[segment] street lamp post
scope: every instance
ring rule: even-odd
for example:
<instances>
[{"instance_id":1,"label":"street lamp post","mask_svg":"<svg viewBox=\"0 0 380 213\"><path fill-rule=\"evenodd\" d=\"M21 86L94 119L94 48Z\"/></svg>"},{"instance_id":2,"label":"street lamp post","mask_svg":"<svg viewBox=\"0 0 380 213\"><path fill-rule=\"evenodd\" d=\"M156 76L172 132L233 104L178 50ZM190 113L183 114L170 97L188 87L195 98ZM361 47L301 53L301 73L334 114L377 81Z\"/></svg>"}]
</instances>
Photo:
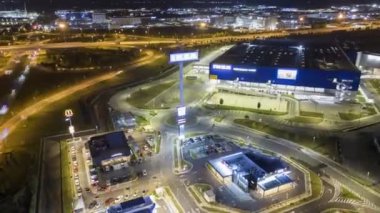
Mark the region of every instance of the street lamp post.
<instances>
[{"instance_id":1,"label":"street lamp post","mask_svg":"<svg viewBox=\"0 0 380 213\"><path fill-rule=\"evenodd\" d=\"M65 112L66 121L70 122L69 123L69 127L68 128L70 134L71 134L73 141L74 139L75 129L72 123L73 111L70 109L66 109Z\"/></svg>"}]
</instances>

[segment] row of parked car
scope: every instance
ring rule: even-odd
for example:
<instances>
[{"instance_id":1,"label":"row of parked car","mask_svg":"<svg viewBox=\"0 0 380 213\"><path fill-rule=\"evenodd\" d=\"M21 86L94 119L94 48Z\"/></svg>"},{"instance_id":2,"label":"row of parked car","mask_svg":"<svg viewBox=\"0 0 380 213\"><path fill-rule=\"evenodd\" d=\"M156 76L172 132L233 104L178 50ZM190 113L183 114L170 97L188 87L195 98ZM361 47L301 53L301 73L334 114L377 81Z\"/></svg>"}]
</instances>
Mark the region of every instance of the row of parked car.
<instances>
[{"instance_id":1,"label":"row of parked car","mask_svg":"<svg viewBox=\"0 0 380 213\"><path fill-rule=\"evenodd\" d=\"M192 144L203 142L213 141L215 137L218 137L215 135L202 135L204 136L199 136L190 138L184 141L182 141L181 145L184 146L186 146Z\"/></svg>"},{"instance_id":2,"label":"row of parked car","mask_svg":"<svg viewBox=\"0 0 380 213\"><path fill-rule=\"evenodd\" d=\"M76 187L76 192L77 196L81 196L82 194L82 189L80 185L80 182L78 172L77 152L77 150L75 146L71 146L70 150L71 154L71 158L73 167L72 168L74 179L75 189Z\"/></svg>"}]
</instances>

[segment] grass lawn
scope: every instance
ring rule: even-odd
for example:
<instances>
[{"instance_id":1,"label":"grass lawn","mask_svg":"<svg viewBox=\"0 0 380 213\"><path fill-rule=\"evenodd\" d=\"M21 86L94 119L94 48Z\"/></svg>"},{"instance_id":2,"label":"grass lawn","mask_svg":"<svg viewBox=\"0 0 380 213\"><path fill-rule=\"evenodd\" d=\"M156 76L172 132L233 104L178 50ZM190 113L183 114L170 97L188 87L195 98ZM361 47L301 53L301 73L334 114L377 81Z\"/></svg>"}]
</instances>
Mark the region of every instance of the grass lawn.
<instances>
[{"instance_id":1,"label":"grass lawn","mask_svg":"<svg viewBox=\"0 0 380 213\"><path fill-rule=\"evenodd\" d=\"M207 212L223 213L230 213L230 211L225 211L221 210L218 208L211 207L207 206L203 207L202 208L206 210L207 210Z\"/></svg>"},{"instance_id":2,"label":"grass lawn","mask_svg":"<svg viewBox=\"0 0 380 213\"><path fill-rule=\"evenodd\" d=\"M164 83L156 85L150 87L145 89L141 89L131 94L131 96L126 100L127 102L135 107L140 108L148 108L144 105L147 103L155 97L175 84L175 81L171 81L171 82Z\"/></svg>"},{"instance_id":3,"label":"grass lawn","mask_svg":"<svg viewBox=\"0 0 380 213\"><path fill-rule=\"evenodd\" d=\"M194 186L201 195L203 195L204 192L210 190L212 187L208 184L197 183L195 184L194 185Z\"/></svg>"},{"instance_id":4,"label":"grass lawn","mask_svg":"<svg viewBox=\"0 0 380 213\"><path fill-rule=\"evenodd\" d=\"M317 137L315 141L313 141L313 136L305 132L303 133L298 133L286 131L282 129L274 127L261 123L248 119L235 119L233 123L239 124L245 126L249 128L255 129L277 137L283 138L294 142L312 149L330 157L336 156L336 144L334 138L325 136Z\"/></svg>"},{"instance_id":5,"label":"grass lawn","mask_svg":"<svg viewBox=\"0 0 380 213\"><path fill-rule=\"evenodd\" d=\"M218 110L231 110L244 111L256 113L261 114L278 116L287 114L287 112L281 112L269 110L263 110L251 108L239 107L222 105L212 104L206 104L203 106L207 109Z\"/></svg>"},{"instance_id":6,"label":"grass lawn","mask_svg":"<svg viewBox=\"0 0 380 213\"><path fill-rule=\"evenodd\" d=\"M178 159L177 146L177 141L174 142L173 150L174 148L173 153L174 157L173 157L175 169L179 167L178 163Z\"/></svg>"},{"instance_id":7,"label":"grass lawn","mask_svg":"<svg viewBox=\"0 0 380 213\"><path fill-rule=\"evenodd\" d=\"M351 111L353 110L346 112L339 112L339 117L343 120L349 121L354 120L368 116L376 114L376 110L371 106L366 107L368 108L362 110L362 111L358 113Z\"/></svg>"},{"instance_id":8,"label":"grass lawn","mask_svg":"<svg viewBox=\"0 0 380 213\"><path fill-rule=\"evenodd\" d=\"M189 190L192 195L196 200L199 205L202 201L201 200L201 198L199 198L198 194L194 191L193 187L189 187Z\"/></svg>"},{"instance_id":9,"label":"grass lawn","mask_svg":"<svg viewBox=\"0 0 380 213\"><path fill-rule=\"evenodd\" d=\"M323 113L308 111L300 111L300 115L303 116L310 117L323 118L324 116L324 114Z\"/></svg>"},{"instance_id":10,"label":"grass lawn","mask_svg":"<svg viewBox=\"0 0 380 213\"><path fill-rule=\"evenodd\" d=\"M1 56L0 54L0 70L7 64L10 57L11 56Z\"/></svg>"},{"instance_id":11,"label":"grass lawn","mask_svg":"<svg viewBox=\"0 0 380 213\"><path fill-rule=\"evenodd\" d=\"M346 187L342 186L341 189L340 197L341 196L343 198L355 200L360 201L363 200L355 194L348 190Z\"/></svg>"},{"instance_id":12,"label":"grass lawn","mask_svg":"<svg viewBox=\"0 0 380 213\"><path fill-rule=\"evenodd\" d=\"M215 117L214 120L214 121L219 123L222 122L225 117L224 115L219 115Z\"/></svg>"},{"instance_id":13,"label":"grass lawn","mask_svg":"<svg viewBox=\"0 0 380 213\"><path fill-rule=\"evenodd\" d=\"M62 178L63 202L63 206L64 212L73 212L72 205L74 194L74 192L72 180L71 175L72 177L71 171L71 167L69 166L64 166L60 169L62 169ZM69 146L66 142L62 142L60 143L61 149L61 157L62 165L69 165L69 154L68 156L69 150Z\"/></svg>"},{"instance_id":14,"label":"grass lawn","mask_svg":"<svg viewBox=\"0 0 380 213\"><path fill-rule=\"evenodd\" d=\"M297 159L291 158L295 161L299 163L309 171L310 175L311 186L312 192L311 190L312 194L310 197L305 198L302 200L294 203L290 203L290 204L286 206L276 210L276 212L282 212L287 209L291 206L294 206L308 201L316 198L321 194L322 186L322 182L318 175L313 171L309 169L312 167L307 163L299 160Z\"/></svg>"},{"instance_id":15,"label":"grass lawn","mask_svg":"<svg viewBox=\"0 0 380 213\"><path fill-rule=\"evenodd\" d=\"M140 126L145 126L150 124L150 123L146 118L142 116L136 115L135 117L137 125Z\"/></svg>"},{"instance_id":16,"label":"grass lawn","mask_svg":"<svg viewBox=\"0 0 380 213\"><path fill-rule=\"evenodd\" d=\"M369 80L369 81L372 86L376 91L376 92L380 94L380 80L376 79L373 79Z\"/></svg>"},{"instance_id":17,"label":"grass lawn","mask_svg":"<svg viewBox=\"0 0 380 213\"><path fill-rule=\"evenodd\" d=\"M158 136L156 133L156 139L155 148L155 152L156 154L160 152L161 140L161 136Z\"/></svg>"},{"instance_id":18,"label":"grass lawn","mask_svg":"<svg viewBox=\"0 0 380 213\"><path fill-rule=\"evenodd\" d=\"M300 123L315 123L313 124L319 123L323 121L323 118L315 117L309 117L301 116L298 116L294 117L290 119L287 119L291 122Z\"/></svg>"},{"instance_id":19,"label":"grass lawn","mask_svg":"<svg viewBox=\"0 0 380 213\"><path fill-rule=\"evenodd\" d=\"M169 187L165 187L165 191L168 196L170 197L178 211L178 212L182 213L183 211L181 206L173 193Z\"/></svg>"}]
</instances>

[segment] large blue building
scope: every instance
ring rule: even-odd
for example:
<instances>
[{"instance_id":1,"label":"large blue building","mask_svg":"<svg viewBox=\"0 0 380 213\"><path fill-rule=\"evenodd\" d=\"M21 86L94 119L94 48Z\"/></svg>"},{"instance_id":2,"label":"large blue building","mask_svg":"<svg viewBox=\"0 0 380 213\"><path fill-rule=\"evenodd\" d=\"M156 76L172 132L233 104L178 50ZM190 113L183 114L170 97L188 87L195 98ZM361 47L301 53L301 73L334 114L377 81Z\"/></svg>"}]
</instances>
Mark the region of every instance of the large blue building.
<instances>
[{"instance_id":1,"label":"large blue building","mask_svg":"<svg viewBox=\"0 0 380 213\"><path fill-rule=\"evenodd\" d=\"M348 99L356 94L359 86L361 73L349 59L342 49L336 44L324 43L313 41L277 40L261 40L253 42L237 44L213 61L210 65L210 79L218 80L217 83L222 83L233 84L241 86L249 86L282 93L303 94L312 94L336 96L339 100Z\"/></svg>"}]
</instances>

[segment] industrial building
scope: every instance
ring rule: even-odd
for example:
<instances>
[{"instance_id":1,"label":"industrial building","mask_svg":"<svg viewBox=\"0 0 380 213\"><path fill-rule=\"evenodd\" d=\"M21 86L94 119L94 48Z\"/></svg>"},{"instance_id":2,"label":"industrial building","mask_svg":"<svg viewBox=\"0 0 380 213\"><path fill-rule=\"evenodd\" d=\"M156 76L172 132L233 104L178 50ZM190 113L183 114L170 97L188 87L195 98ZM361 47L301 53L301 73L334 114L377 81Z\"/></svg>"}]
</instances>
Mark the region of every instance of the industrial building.
<instances>
[{"instance_id":1,"label":"industrial building","mask_svg":"<svg viewBox=\"0 0 380 213\"><path fill-rule=\"evenodd\" d=\"M102 135L92 137L86 144L86 148L88 148L90 153L90 158L94 166L99 167L106 171L112 170L118 170L127 167L131 157L132 153L127 140L125 136L124 132L120 131L121 132L114 132Z\"/></svg>"},{"instance_id":2,"label":"industrial building","mask_svg":"<svg viewBox=\"0 0 380 213\"><path fill-rule=\"evenodd\" d=\"M234 46L223 54L210 63L209 74L210 80L216 81L218 87L237 88L249 88L270 93L285 94L293 95L299 99L328 100L332 102L338 102L353 99L357 93L360 81L361 72L351 62L339 45L314 41L277 40L276 38L271 40L259 40L249 43L241 43Z\"/></svg>"},{"instance_id":3,"label":"industrial building","mask_svg":"<svg viewBox=\"0 0 380 213\"><path fill-rule=\"evenodd\" d=\"M146 197L140 197L127 201L121 203L113 206L111 206L107 209L107 213L150 213L154 212L155 206L156 206L149 196L144 196Z\"/></svg>"},{"instance_id":4,"label":"industrial building","mask_svg":"<svg viewBox=\"0 0 380 213\"><path fill-rule=\"evenodd\" d=\"M207 165L210 171L222 182L227 184L232 183L236 184L242 191L249 193L254 191L263 197L279 192L281 192L294 187L294 183L288 175L290 172L286 164L279 158L265 155L260 153L252 152L239 152L215 159L209 160Z\"/></svg>"}]
</instances>

